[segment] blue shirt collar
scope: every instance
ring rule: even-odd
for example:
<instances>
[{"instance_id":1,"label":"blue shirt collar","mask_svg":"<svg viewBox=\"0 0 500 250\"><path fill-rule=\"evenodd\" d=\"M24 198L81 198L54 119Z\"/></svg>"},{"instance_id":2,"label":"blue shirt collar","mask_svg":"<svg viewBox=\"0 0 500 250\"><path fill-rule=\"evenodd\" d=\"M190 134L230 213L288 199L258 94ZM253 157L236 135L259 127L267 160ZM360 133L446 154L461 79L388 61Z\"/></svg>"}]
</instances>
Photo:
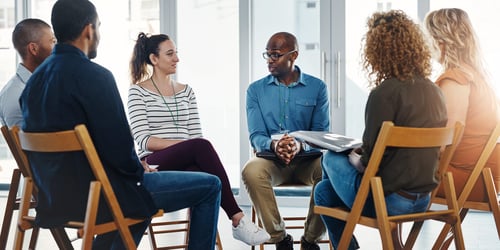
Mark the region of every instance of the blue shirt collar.
<instances>
[{"instance_id":1,"label":"blue shirt collar","mask_svg":"<svg viewBox=\"0 0 500 250\"><path fill-rule=\"evenodd\" d=\"M291 84L290 87L293 87L299 84L306 85L308 84L303 80L303 74L299 67L298 66L294 66L295 68L299 73L298 81L294 83ZM280 83L276 77L271 75L269 75L269 80L268 84L272 84L279 85Z\"/></svg>"}]
</instances>

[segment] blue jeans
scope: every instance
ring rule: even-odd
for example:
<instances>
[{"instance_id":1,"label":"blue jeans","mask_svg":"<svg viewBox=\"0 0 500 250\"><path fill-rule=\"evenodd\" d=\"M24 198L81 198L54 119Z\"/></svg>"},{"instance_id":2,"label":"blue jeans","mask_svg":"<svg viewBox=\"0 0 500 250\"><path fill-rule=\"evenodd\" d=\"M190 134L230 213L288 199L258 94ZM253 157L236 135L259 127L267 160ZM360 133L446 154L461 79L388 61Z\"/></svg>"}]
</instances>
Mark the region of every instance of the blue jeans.
<instances>
[{"instance_id":1,"label":"blue jeans","mask_svg":"<svg viewBox=\"0 0 500 250\"><path fill-rule=\"evenodd\" d=\"M162 171L160 172L145 173L143 183L145 187L150 193L157 207L167 212L171 212L185 208L191 208L191 213L188 250L213 250L215 245L220 202L221 187L221 183L218 177L205 173L200 172L178 171ZM115 231L110 233L98 236L94 242L93 249L125 249L118 233ZM138 245L150 221L146 221L129 227L135 242ZM101 244L104 242L112 242L112 246Z\"/></svg>"},{"instance_id":2,"label":"blue jeans","mask_svg":"<svg viewBox=\"0 0 500 250\"><path fill-rule=\"evenodd\" d=\"M350 164L346 154L328 151L323 157L322 162L323 176L323 180L317 184L314 195L316 205L330 207L345 206L351 208L360 185L362 175ZM403 197L395 193L393 193L385 197L388 215L394 215L425 211L430 201L430 195L423 196L415 201ZM321 217L327 228L332 244L336 250L345 226L345 221L322 215ZM375 210L372 197L370 194L363 209L363 215L368 216L375 217ZM359 248L356 240L353 236L348 249L355 249Z\"/></svg>"}]
</instances>

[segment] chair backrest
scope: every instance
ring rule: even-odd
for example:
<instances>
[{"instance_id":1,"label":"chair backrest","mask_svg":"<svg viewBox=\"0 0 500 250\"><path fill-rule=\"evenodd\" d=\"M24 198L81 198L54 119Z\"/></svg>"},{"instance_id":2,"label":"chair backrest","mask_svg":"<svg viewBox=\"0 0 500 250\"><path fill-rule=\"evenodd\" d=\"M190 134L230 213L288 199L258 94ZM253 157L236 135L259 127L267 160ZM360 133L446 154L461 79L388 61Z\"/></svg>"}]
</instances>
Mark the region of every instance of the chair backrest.
<instances>
[{"instance_id":1,"label":"chair backrest","mask_svg":"<svg viewBox=\"0 0 500 250\"><path fill-rule=\"evenodd\" d=\"M394 126L393 122L387 121L383 123L367 167L363 176L360 187L356 196L352 210L360 210L364 205L369 192L370 183L370 179L375 176L378 171L380 162L387 147L416 148L422 148L441 147L443 150L441 154L436 175L441 179L447 167L456 148L456 143L462 135L463 129L463 125L459 122L453 127L427 128L421 128ZM355 220L359 219L359 215Z\"/></svg>"},{"instance_id":2,"label":"chair backrest","mask_svg":"<svg viewBox=\"0 0 500 250\"><path fill-rule=\"evenodd\" d=\"M411 148L428 148L437 147L442 149L437 170L437 174L440 179L444 178L446 169L456 148L458 140L462 136L463 126L460 122L453 127L422 128L394 126L393 122L387 121L383 123L369 161L362 178L361 183L354 201L352 208L348 211L343 208L334 208L316 207L315 212L347 221L339 245L339 249L346 248L355 228L358 223L378 228L386 231L383 237L384 247L388 246L387 239L387 226L379 226L383 224L387 225L387 215L381 184L380 177L375 177L386 148L390 147ZM362 212L371 187L371 178L379 181L379 189L374 194L374 199L381 202L376 203L377 219L362 217ZM453 213L458 217L458 209L448 212ZM452 199L456 205L456 197ZM379 212L385 215L379 217Z\"/></svg>"},{"instance_id":3,"label":"chair backrest","mask_svg":"<svg viewBox=\"0 0 500 250\"><path fill-rule=\"evenodd\" d=\"M24 177L32 177L31 170L28 165L26 165L22 158L23 156L18 153L21 152L17 149L17 145L14 140L13 135L13 133L18 133L16 132L20 130L19 129L16 125L10 129L6 126L2 126L1 129L4 138L17 164L19 169Z\"/></svg>"},{"instance_id":4,"label":"chair backrest","mask_svg":"<svg viewBox=\"0 0 500 250\"><path fill-rule=\"evenodd\" d=\"M75 126L74 130L70 130L54 132L26 132L20 131L17 127L13 127L13 132L12 136L16 143L20 148L20 159L26 167L30 165L27 156L22 152L65 152L80 151L84 152L94 175L97 181L100 182L105 199L111 211L116 225L119 229L120 233L128 246L136 246L126 225L124 216L108 178L87 129L85 125L80 124ZM128 235L123 235L124 233Z\"/></svg>"},{"instance_id":5,"label":"chair backrest","mask_svg":"<svg viewBox=\"0 0 500 250\"><path fill-rule=\"evenodd\" d=\"M469 176L463 190L458 197L458 203L461 207L466 201L469 195L482 172L487 162L492 154L494 150L497 146L497 142L500 136L500 123L498 123L492 131L489 138L482 151L475 165L473 170ZM500 158L496 160L500 160Z\"/></svg>"}]
</instances>

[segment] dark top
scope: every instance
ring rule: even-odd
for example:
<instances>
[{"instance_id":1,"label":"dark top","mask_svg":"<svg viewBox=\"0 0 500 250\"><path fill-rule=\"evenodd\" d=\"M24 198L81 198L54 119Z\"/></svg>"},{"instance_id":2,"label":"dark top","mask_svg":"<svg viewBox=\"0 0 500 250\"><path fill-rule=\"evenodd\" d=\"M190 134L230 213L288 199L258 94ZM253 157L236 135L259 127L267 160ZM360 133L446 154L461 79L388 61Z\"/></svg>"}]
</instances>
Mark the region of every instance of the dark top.
<instances>
[{"instance_id":1,"label":"dark top","mask_svg":"<svg viewBox=\"0 0 500 250\"><path fill-rule=\"evenodd\" d=\"M150 195L142 184L144 170L136 154L133 140L120 96L113 76L107 69L90 61L82 51L70 45L56 44L52 54L36 70L28 81L20 99L24 121L23 130L29 132L52 131L73 129L76 124L86 124L124 214L131 217L148 217L157 211ZM87 160L82 152L70 153L29 153L28 157L32 167L34 180L39 189L37 212L37 223L43 227L59 225L69 220L83 220L85 212L90 181L94 178ZM106 207L99 206L98 221L108 220L111 218ZM101 205L105 201L101 198Z\"/></svg>"},{"instance_id":2,"label":"dark top","mask_svg":"<svg viewBox=\"0 0 500 250\"><path fill-rule=\"evenodd\" d=\"M361 160L366 167L371 154L383 121L391 121L397 126L426 127L442 127L447 125L447 115L444 96L439 88L429 80L422 78L403 82L393 78L384 81L370 92L366 106L365 115L365 130L363 136L363 154ZM438 166L439 148L431 149L404 149L388 148L385 153L381 162L378 174L382 179L383 186L385 193L391 193L402 189L411 192L429 192L439 183L434 176Z\"/></svg>"}]
</instances>

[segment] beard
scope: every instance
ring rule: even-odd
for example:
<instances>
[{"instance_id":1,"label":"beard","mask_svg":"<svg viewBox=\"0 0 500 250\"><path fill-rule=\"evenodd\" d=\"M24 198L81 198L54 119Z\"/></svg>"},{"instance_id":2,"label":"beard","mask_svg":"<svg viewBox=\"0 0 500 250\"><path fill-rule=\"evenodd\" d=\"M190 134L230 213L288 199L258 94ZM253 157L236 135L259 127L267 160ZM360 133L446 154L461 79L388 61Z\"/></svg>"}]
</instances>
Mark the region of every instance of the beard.
<instances>
[{"instance_id":1,"label":"beard","mask_svg":"<svg viewBox=\"0 0 500 250\"><path fill-rule=\"evenodd\" d=\"M100 37L99 36L97 33L96 29L93 29L93 40L88 52L88 57L89 59L93 59L96 58L97 54L97 49L99 42Z\"/></svg>"},{"instance_id":2,"label":"beard","mask_svg":"<svg viewBox=\"0 0 500 250\"><path fill-rule=\"evenodd\" d=\"M92 50L88 52L88 57L89 59L93 59L96 58L97 54L97 50L95 49Z\"/></svg>"}]
</instances>

